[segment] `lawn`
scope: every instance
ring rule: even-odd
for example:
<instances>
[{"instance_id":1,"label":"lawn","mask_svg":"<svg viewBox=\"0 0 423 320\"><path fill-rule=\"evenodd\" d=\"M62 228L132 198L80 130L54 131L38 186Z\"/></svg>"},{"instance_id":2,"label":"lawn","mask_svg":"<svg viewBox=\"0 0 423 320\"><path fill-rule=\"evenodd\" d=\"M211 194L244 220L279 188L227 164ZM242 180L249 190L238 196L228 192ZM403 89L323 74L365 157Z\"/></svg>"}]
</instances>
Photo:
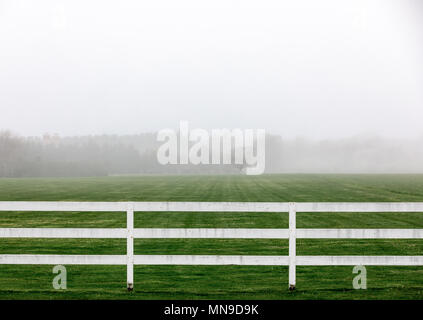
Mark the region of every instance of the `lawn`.
<instances>
[{"instance_id":1,"label":"lawn","mask_svg":"<svg viewBox=\"0 0 423 320\"><path fill-rule=\"evenodd\" d=\"M129 294L126 290L126 266L67 266L68 289L64 291L53 290L53 266L11 265L0 265L0 299L423 299L423 267L367 267L367 290L353 290L352 285L352 267L297 267L297 291L288 292L288 267L246 266L135 266L135 290ZM0 201L255 201L259 202L288 201L423 201L423 175L265 175L259 176L159 176L47 179L0 179ZM135 239L135 254L197 254L288 255L288 240L238 239ZM284 213L139 213L135 213L135 227L214 228L288 228L288 215ZM423 240L353 240L297 239L297 255L423 255ZM297 213L297 228L423 228L423 213ZM126 243L123 239L0 239L0 254L126 254ZM33 212L0 212L0 227L86 227L125 228L125 213L111 213L63 212L59 213Z\"/></svg>"}]
</instances>

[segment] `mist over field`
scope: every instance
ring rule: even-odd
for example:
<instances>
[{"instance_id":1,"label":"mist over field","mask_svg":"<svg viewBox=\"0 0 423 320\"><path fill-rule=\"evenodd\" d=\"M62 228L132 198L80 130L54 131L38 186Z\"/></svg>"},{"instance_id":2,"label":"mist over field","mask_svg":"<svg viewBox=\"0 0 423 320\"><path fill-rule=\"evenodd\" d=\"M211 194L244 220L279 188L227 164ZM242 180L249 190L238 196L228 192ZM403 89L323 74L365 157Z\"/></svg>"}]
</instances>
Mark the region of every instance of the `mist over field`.
<instances>
[{"instance_id":1,"label":"mist over field","mask_svg":"<svg viewBox=\"0 0 423 320\"><path fill-rule=\"evenodd\" d=\"M157 150L162 142L158 142L155 133L147 133L136 135L111 135L60 137L56 135L46 135L39 137L22 137L3 130L0 134L0 177L97 176L132 174L242 174L242 165L191 165L160 165L157 160ZM423 136L419 139L390 139L373 136L360 136L334 140L313 140L305 138L287 139L277 135L266 135L266 162L265 173L423 173Z\"/></svg>"},{"instance_id":2,"label":"mist over field","mask_svg":"<svg viewBox=\"0 0 423 320\"><path fill-rule=\"evenodd\" d=\"M193 0L119 1L3 0L0 4L0 131L0 177L62 176L97 176L127 174L241 174L244 165L160 165L157 160L157 132L185 120L200 128L210 131L216 128L247 128L267 130L265 173L423 173L423 44L423 6L421 0L323 0L319 1L233 0L197 1Z\"/></svg>"}]
</instances>

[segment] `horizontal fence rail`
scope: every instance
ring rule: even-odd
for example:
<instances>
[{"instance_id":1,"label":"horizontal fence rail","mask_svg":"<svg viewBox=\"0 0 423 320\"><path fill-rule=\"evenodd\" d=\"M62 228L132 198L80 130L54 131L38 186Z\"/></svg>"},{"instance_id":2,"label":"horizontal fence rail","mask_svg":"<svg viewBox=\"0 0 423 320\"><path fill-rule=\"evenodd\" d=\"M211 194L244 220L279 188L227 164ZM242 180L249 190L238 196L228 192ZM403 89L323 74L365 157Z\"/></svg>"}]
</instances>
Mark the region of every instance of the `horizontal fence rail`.
<instances>
[{"instance_id":1,"label":"horizontal fence rail","mask_svg":"<svg viewBox=\"0 0 423 320\"><path fill-rule=\"evenodd\" d=\"M289 239L289 233L288 229L214 229L205 228L193 229L170 228L166 229L152 228L133 228L133 238L155 239L164 238L171 239L186 238L231 239ZM67 238L84 239L88 238L119 239L123 239L127 237L127 229L99 228L0 228L0 238ZM296 229L296 238L307 239L423 239L423 229Z\"/></svg>"},{"instance_id":2,"label":"horizontal fence rail","mask_svg":"<svg viewBox=\"0 0 423 320\"><path fill-rule=\"evenodd\" d=\"M115 265L127 265L127 289L133 290L133 265L245 265L268 266L289 266L289 288L294 290L296 282L296 266L352 266L359 265L392 266L423 266L423 256L296 256L296 239L423 239L423 229L314 229L296 228L296 212L397 212L423 212L423 202L403 203L282 203L222 202L0 202L0 211L11 211L26 212L30 211L51 212L127 212L127 228L0 228L0 238L72 238L87 239L92 238L115 239L127 239L127 255L62 255L0 254L0 264L36 264ZM166 238L170 239L183 238L236 239L289 239L289 256L217 255L134 255L134 238ZM289 212L289 229L216 228L134 228L134 215L137 211L142 212Z\"/></svg>"},{"instance_id":3,"label":"horizontal fence rail","mask_svg":"<svg viewBox=\"0 0 423 320\"><path fill-rule=\"evenodd\" d=\"M267 266L289 266L289 256L259 256L209 255L134 255L134 265L244 265ZM296 265L303 266L349 266L362 265L385 266L419 266L423 265L423 256L296 256ZM22 254L18 255L8 254L0 255L0 264L46 264L101 265L127 265L127 255L30 255Z\"/></svg>"},{"instance_id":4,"label":"horizontal fence rail","mask_svg":"<svg viewBox=\"0 0 423 320\"><path fill-rule=\"evenodd\" d=\"M132 202L134 211L155 212L289 212L289 203L285 202L281 203L277 202L211 202ZM354 202L338 203L334 202L303 202L294 204L297 212L399 212L423 212L423 202L410 202L412 203L396 202L393 203L385 202L378 203L374 202L364 203ZM111 212L123 212L127 211L128 202L51 202L37 201L33 202L19 201L4 201L0 203L0 211L75 211L98 212L104 211Z\"/></svg>"}]
</instances>

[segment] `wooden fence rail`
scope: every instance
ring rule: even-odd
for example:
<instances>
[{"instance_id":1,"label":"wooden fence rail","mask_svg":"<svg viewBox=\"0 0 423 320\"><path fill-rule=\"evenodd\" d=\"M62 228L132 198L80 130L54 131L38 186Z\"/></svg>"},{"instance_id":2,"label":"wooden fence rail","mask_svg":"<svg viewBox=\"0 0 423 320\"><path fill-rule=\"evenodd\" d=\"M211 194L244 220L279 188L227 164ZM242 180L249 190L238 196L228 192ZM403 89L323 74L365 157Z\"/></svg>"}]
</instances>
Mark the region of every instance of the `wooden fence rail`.
<instances>
[{"instance_id":1,"label":"wooden fence rail","mask_svg":"<svg viewBox=\"0 0 423 320\"><path fill-rule=\"evenodd\" d=\"M127 265L127 288L132 291L134 282L133 273L133 265L254 265L289 266L289 288L294 290L296 283L296 266L337 266L374 265L397 266L423 266L423 256L296 256L296 238L313 239L321 238L332 239L423 239L423 229L296 229L296 212L303 212L393 212L423 212L423 202L409 203L257 203L248 202L0 202L0 211L12 211L95 212L127 212L127 228L0 228L0 238L116 238L127 239L127 255L62 255L0 254L0 264L44 264L107 265ZM198 255L134 255L134 238L197 238L220 239L289 239L289 256L266 256ZM206 212L289 212L289 229L221 228L217 229L207 228L134 228L134 212Z\"/></svg>"}]
</instances>

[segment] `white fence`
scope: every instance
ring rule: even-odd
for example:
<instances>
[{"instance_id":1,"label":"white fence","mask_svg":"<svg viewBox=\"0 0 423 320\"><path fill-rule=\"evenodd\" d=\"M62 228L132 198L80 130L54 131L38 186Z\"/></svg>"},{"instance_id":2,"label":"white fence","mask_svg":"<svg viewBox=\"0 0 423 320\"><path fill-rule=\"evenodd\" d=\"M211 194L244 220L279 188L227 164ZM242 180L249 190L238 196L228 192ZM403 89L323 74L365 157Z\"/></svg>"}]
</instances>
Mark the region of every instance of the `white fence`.
<instances>
[{"instance_id":1,"label":"white fence","mask_svg":"<svg viewBox=\"0 0 423 320\"><path fill-rule=\"evenodd\" d=\"M294 290L296 279L296 266L340 266L370 265L403 266L423 266L423 256L296 256L296 238L314 239L319 238L342 239L423 239L423 229L296 229L296 212L375 212L423 212L423 202L415 203L278 203L226 202L0 202L0 211L58 211L71 212L75 211L88 212L96 211L103 212L127 212L127 228L0 228L0 238L127 238L127 255L26 255L0 254L0 264L32 264L127 265L127 286L130 291L133 287L133 265L256 265L289 266L289 288ZM214 255L134 255L133 238L209 238L218 239L222 238L253 239L289 239L289 256L250 256ZM134 228L134 212L211 212L289 212L289 229L220 229L200 228L192 229Z\"/></svg>"}]
</instances>

